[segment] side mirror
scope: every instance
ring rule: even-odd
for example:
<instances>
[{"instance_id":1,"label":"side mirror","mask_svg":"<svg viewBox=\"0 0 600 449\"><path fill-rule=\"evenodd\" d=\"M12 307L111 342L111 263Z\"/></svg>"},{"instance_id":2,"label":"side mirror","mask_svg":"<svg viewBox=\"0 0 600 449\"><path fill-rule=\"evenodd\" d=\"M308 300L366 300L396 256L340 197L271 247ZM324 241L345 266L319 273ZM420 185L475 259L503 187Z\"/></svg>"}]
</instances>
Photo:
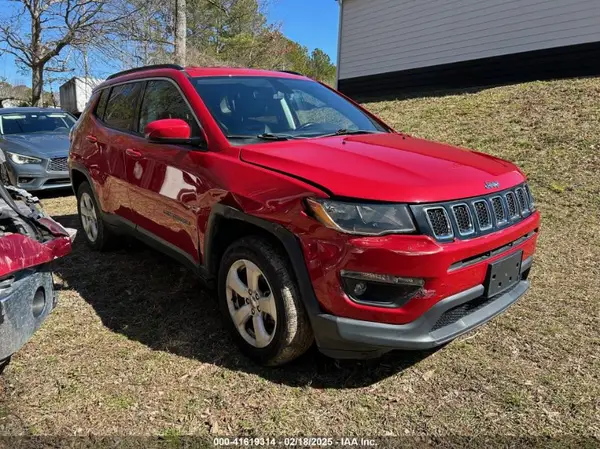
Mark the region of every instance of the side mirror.
<instances>
[{"instance_id":1,"label":"side mirror","mask_svg":"<svg viewBox=\"0 0 600 449\"><path fill-rule=\"evenodd\" d=\"M146 139L150 142L156 143L177 144L194 144L199 145L204 139L192 138L191 135L191 129L187 122L181 119L161 119L150 122L146 125L144 132Z\"/></svg>"}]
</instances>

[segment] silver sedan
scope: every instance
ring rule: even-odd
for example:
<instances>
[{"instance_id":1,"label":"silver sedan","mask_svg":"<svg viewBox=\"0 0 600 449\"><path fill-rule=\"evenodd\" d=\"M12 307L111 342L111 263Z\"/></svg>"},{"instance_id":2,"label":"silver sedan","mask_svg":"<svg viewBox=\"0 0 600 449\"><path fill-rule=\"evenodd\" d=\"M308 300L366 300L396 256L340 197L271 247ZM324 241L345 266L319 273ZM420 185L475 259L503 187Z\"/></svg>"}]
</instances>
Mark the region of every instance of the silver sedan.
<instances>
[{"instance_id":1,"label":"silver sedan","mask_svg":"<svg viewBox=\"0 0 600 449\"><path fill-rule=\"evenodd\" d=\"M13 185L28 191L35 191L70 187L71 183L69 177L67 161L69 149L69 139L68 135L76 120L72 115L59 109L41 108L8 108L0 110L0 149L4 154L5 161L0 168L0 181L6 184Z\"/></svg>"}]
</instances>

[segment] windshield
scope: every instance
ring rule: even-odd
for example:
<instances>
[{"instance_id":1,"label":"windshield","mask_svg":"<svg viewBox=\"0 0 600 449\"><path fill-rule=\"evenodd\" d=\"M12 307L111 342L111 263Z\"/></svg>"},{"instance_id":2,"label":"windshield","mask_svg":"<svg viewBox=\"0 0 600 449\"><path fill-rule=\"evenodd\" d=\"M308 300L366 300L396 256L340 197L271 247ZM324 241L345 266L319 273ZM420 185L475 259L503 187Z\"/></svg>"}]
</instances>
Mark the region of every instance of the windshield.
<instances>
[{"instance_id":1,"label":"windshield","mask_svg":"<svg viewBox=\"0 0 600 449\"><path fill-rule=\"evenodd\" d=\"M387 132L388 130L344 98L320 84L310 80L269 77L204 77L193 79L194 84L203 101L227 137L231 139L248 139L262 137L307 138L337 134L365 132Z\"/></svg>"},{"instance_id":2,"label":"windshield","mask_svg":"<svg viewBox=\"0 0 600 449\"><path fill-rule=\"evenodd\" d=\"M16 113L0 114L0 134L8 135L9 134L24 134L42 132L63 131L67 131L71 129L75 123L75 119L67 113L61 112L27 112L25 113Z\"/></svg>"}]
</instances>

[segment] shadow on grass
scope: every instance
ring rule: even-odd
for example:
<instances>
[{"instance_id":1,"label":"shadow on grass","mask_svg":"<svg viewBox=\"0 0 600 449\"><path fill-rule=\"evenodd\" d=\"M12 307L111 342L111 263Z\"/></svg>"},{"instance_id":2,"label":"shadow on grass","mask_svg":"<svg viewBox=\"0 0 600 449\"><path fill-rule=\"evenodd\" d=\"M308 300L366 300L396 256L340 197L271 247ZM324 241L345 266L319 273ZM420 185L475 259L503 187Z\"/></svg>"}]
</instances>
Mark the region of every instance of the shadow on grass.
<instances>
[{"instance_id":1,"label":"shadow on grass","mask_svg":"<svg viewBox=\"0 0 600 449\"><path fill-rule=\"evenodd\" d=\"M142 343L155 350L161 350L213 364L258 375L272 382L294 386L311 386L317 388L356 388L369 385L402 371L428 356L433 352L391 352L378 359L363 361L338 361L322 356L315 347L296 361L279 368L262 368L240 354L225 330L215 298L191 272L174 261L131 239L123 239L121 249L103 253L94 252L87 247L76 215L54 217L59 223L79 230L70 256L56 261L55 271L70 288L74 290L93 307L106 327Z\"/></svg>"}]
</instances>

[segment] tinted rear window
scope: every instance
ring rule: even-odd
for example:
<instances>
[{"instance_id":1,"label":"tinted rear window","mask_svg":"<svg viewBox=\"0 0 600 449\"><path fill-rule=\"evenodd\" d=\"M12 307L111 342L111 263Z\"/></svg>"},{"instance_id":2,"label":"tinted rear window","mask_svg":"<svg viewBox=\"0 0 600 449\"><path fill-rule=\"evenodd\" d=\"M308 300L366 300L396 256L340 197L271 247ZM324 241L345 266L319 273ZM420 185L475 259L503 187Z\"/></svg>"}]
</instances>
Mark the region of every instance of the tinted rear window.
<instances>
[{"instance_id":1,"label":"tinted rear window","mask_svg":"<svg viewBox=\"0 0 600 449\"><path fill-rule=\"evenodd\" d=\"M130 132L133 128L133 119L135 115L137 102L141 91L142 83L138 82L125 84L113 87L110 94L104 115L103 120L106 124L114 128Z\"/></svg>"}]
</instances>

